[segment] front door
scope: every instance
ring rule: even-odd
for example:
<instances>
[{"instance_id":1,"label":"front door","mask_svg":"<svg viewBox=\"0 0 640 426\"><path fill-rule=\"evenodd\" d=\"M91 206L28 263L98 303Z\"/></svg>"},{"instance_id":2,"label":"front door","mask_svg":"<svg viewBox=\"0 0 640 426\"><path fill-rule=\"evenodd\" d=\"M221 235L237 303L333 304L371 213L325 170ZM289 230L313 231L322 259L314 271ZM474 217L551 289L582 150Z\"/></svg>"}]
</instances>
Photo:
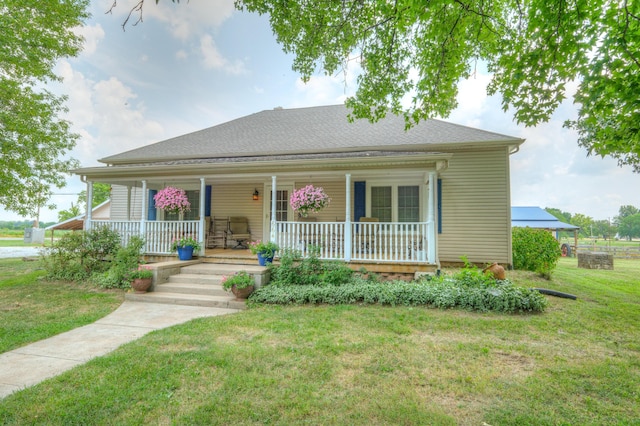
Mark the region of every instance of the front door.
<instances>
[{"instance_id":1,"label":"front door","mask_svg":"<svg viewBox=\"0 0 640 426\"><path fill-rule=\"evenodd\" d=\"M293 190L293 185L278 185L276 192L276 221L281 221L285 222L293 219L293 211L289 203L289 198ZM268 241L270 236L271 215L272 203L272 196L271 185L267 185L265 189L264 193L268 195L264 197L264 202L263 211L265 212L263 220L263 227L264 231L263 236L263 241Z\"/></svg>"}]
</instances>

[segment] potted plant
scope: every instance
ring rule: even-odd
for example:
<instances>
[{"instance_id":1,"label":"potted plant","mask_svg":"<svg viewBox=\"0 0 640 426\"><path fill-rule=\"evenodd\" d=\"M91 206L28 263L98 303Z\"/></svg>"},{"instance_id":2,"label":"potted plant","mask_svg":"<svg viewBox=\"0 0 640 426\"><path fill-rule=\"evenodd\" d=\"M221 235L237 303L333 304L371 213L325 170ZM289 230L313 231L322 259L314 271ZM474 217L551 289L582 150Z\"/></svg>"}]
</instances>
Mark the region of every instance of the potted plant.
<instances>
[{"instance_id":1,"label":"potted plant","mask_svg":"<svg viewBox=\"0 0 640 426\"><path fill-rule=\"evenodd\" d=\"M193 253L194 251L197 252L199 251L201 247L200 243L193 238L189 236L184 236L179 239L174 239L172 243L172 250L177 250L179 258L179 260L188 260L192 259Z\"/></svg>"},{"instance_id":2,"label":"potted plant","mask_svg":"<svg viewBox=\"0 0 640 426\"><path fill-rule=\"evenodd\" d=\"M255 281L253 276L246 271L242 270L235 273L229 276L223 276L221 284L223 288L227 291L231 290L234 295L239 299L245 299L254 291Z\"/></svg>"},{"instance_id":3,"label":"potted plant","mask_svg":"<svg viewBox=\"0 0 640 426\"><path fill-rule=\"evenodd\" d=\"M149 269L143 267L139 267L139 269L132 271L129 275L131 286L135 291L135 293L145 293L150 287L152 285L153 271Z\"/></svg>"},{"instance_id":4,"label":"potted plant","mask_svg":"<svg viewBox=\"0 0 640 426\"><path fill-rule=\"evenodd\" d=\"M182 213L190 211L190 204L185 190L179 188L168 186L157 192L154 196L155 207L170 213Z\"/></svg>"},{"instance_id":5,"label":"potted plant","mask_svg":"<svg viewBox=\"0 0 640 426\"><path fill-rule=\"evenodd\" d=\"M309 213L317 213L328 205L331 200L321 187L315 187L312 185L308 185L305 187L294 191L290 197L290 204L294 211L298 212L301 217L307 217Z\"/></svg>"},{"instance_id":6,"label":"potted plant","mask_svg":"<svg viewBox=\"0 0 640 426\"><path fill-rule=\"evenodd\" d=\"M276 243L272 242L263 242L260 240L249 243L249 247L252 254L257 254L259 263L262 266L266 266L267 263L272 263L276 252L279 248Z\"/></svg>"}]
</instances>

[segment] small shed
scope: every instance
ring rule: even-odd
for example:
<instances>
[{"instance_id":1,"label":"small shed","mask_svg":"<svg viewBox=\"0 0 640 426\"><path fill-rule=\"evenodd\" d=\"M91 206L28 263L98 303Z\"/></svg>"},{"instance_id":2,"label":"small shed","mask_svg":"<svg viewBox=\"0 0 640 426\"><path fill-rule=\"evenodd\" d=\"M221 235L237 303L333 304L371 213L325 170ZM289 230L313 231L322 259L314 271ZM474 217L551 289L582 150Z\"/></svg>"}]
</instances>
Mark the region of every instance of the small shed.
<instances>
[{"instance_id":1,"label":"small shed","mask_svg":"<svg viewBox=\"0 0 640 426\"><path fill-rule=\"evenodd\" d=\"M573 251L577 248L578 231L580 227L562 222L550 213L539 207L530 206L526 207L511 207L511 217L512 227L527 227L540 229L544 229L554 232L557 240L559 231L574 231L574 240ZM563 252L563 255L571 254Z\"/></svg>"},{"instance_id":2,"label":"small shed","mask_svg":"<svg viewBox=\"0 0 640 426\"><path fill-rule=\"evenodd\" d=\"M77 216L56 224L50 226L44 229L47 230L52 230L51 237L53 241L54 230L80 230L84 229L84 223L86 214L82 214ZM110 220L111 202L109 199L92 209L92 218L95 220Z\"/></svg>"}]
</instances>

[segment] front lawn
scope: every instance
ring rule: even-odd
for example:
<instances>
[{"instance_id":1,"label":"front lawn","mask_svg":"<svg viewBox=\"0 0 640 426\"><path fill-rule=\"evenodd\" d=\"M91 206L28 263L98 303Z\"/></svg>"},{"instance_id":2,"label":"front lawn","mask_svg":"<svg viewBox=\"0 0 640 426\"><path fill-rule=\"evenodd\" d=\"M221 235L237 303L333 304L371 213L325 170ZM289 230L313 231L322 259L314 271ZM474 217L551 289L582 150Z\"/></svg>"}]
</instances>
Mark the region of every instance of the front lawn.
<instances>
[{"instance_id":1,"label":"front lawn","mask_svg":"<svg viewBox=\"0 0 640 426\"><path fill-rule=\"evenodd\" d=\"M0 259L0 353L91 323L113 311L124 301L123 291L108 291L97 289L94 285L42 280L45 273L40 267L40 261L24 261L18 258Z\"/></svg>"},{"instance_id":2,"label":"front lawn","mask_svg":"<svg viewBox=\"0 0 640 426\"><path fill-rule=\"evenodd\" d=\"M640 416L640 283L640 262L615 260L616 271L590 271L578 269L576 260L564 258L549 282L525 272L509 272L507 276L520 286L549 288L578 295L578 301L550 297L547 312L540 314L513 315L395 306L267 306L231 315L197 320L153 333L49 381L14 394L0 401L0 424L406 424L535 425L578 424L583 425L634 424Z\"/></svg>"}]
</instances>

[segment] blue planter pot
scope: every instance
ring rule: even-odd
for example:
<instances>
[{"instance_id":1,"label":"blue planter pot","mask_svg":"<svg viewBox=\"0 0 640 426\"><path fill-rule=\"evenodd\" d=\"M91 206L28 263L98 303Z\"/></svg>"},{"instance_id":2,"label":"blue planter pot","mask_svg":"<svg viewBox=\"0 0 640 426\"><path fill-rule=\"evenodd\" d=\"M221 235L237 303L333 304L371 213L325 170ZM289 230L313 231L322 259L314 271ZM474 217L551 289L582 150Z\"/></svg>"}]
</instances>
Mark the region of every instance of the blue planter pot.
<instances>
[{"instance_id":1,"label":"blue planter pot","mask_svg":"<svg viewBox=\"0 0 640 426\"><path fill-rule=\"evenodd\" d=\"M265 257L262 253L257 253L257 255L260 267L261 266L266 266L267 263L271 263L273 260L273 256L269 257Z\"/></svg>"},{"instance_id":2,"label":"blue planter pot","mask_svg":"<svg viewBox=\"0 0 640 426\"><path fill-rule=\"evenodd\" d=\"M193 247L191 246L187 246L183 247L179 247L177 248L179 260L191 260L193 256Z\"/></svg>"}]
</instances>

